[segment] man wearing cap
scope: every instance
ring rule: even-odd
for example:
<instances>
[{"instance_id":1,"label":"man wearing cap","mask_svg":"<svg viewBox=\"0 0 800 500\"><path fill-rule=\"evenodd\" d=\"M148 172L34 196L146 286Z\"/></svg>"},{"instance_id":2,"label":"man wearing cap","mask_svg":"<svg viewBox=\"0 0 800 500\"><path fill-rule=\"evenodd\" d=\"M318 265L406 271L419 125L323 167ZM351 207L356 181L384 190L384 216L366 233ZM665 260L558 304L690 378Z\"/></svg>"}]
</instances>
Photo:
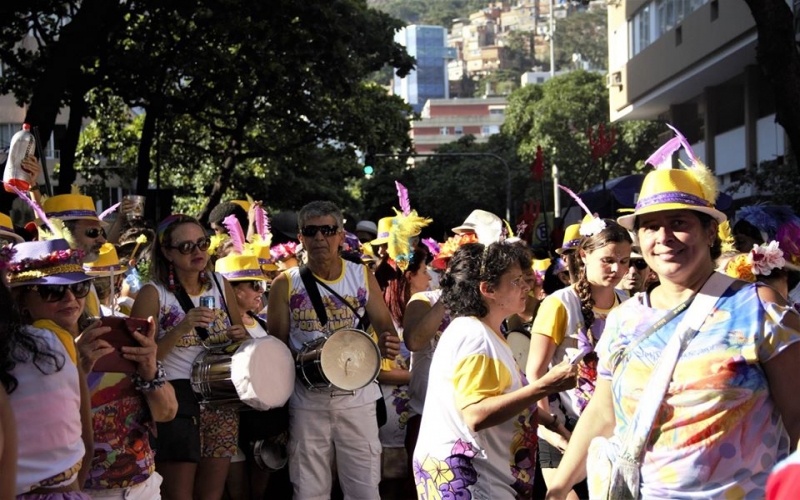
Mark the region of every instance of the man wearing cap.
<instances>
[{"instance_id":1,"label":"man wearing cap","mask_svg":"<svg viewBox=\"0 0 800 500\"><path fill-rule=\"evenodd\" d=\"M302 208L298 215L299 237L308 255L307 268L315 279L325 286L315 283L329 319L328 325L323 326L314 308L298 268L285 271L274 280L269 298L268 331L287 343L294 352L300 352L305 344L324 336L323 332L342 329L365 328L360 320L366 316L380 336L385 357L394 357L399 350L399 339L375 278L363 265L340 258L340 249L344 242L342 212L331 202L315 201ZM349 395L331 397L330 391L311 390L298 377L290 403L290 475L294 490L294 499L330 498L334 457L345 498L358 499L375 499L380 497L378 488L381 468L381 450L376 413L376 400L382 399L378 385L371 383Z\"/></svg>"},{"instance_id":2,"label":"man wearing cap","mask_svg":"<svg viewBox=\"0 0 800 500\"><path fill-rule=\"evenodd\" d=\"M365 244L378 237L378 229L375 223L371 221L366 220L362 220L357 223L356 229L355 233L359 241L363 244Z\"/></svg>"}]
</instances>

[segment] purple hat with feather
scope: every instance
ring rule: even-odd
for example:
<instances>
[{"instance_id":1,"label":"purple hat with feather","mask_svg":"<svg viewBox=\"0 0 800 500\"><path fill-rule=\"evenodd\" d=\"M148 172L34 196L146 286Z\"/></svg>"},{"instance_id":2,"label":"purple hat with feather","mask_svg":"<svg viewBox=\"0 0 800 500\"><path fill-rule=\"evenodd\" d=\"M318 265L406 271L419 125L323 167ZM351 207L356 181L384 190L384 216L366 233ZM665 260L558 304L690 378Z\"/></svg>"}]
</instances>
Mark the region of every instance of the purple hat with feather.
<instances>
[{"instance_id":1,"label":"purple hat with feather","mask_svg":"<svg viewBox=\"0 0 800 500\"><path fill-rule=\"evenodd\" d=\"M44 241L25 242L13 245L13 254L8 263L7 270L9 287L15 287L29 285L67 285L93 279L85 273L82 265L83 251L71 249L68 242L63 238Z\"/></svg>"}]
</instances>

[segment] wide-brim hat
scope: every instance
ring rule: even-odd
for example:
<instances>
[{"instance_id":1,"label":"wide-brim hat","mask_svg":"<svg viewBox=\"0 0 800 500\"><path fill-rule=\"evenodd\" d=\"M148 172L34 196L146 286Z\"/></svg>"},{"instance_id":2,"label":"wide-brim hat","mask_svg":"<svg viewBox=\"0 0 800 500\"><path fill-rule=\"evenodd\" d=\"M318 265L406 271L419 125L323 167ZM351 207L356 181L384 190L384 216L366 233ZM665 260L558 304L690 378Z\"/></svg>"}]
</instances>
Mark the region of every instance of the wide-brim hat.
<instances>
[{"instance_id":1,"label":"wide-brim hat","mask_svg":"<svg viewBox=\"0 0 800 500\"><path fill-rule=\"evenodd\" d=\"M98 259L93 262L84 264L84 269L87 274L94 277L107 276L110 274L118 275L127 272L128 267L121 263L114 245L110 243L105 243L100 249Z\"/></svg>"},{"instance_id":2,"label":"wide-brim hat","mask_svg":"<svg viewBox=\"0 0 800 500\"><path fill-rule=\"evenodd\" d=\"M576 223L568 226L565 230L561 248L555 250L560 255L567 251L577 248L580 242L581 236L579 231L580 227L580 223Z\"/></svg>"},{"instance_id":3,"label":"wide-brim hat","mask_svg":"<svg viewBox=\"0 0 800 500\"><path fill-rule=\"evenodd\" d=\"M6 214L0 213L0 237L18 242L23 242L24 238L14 232L13 223L10 217Z\"/></svg>"},{"instance_id":4,"label":"wide-brim hat","mask_svg":"<svg viewBox=\"0 0 800 500\"><path fill-rule=\"evenodd\" d=\"M8 281L10 288L28 285L67 285L93 279L85 273L81 263L83 252L71 249L68 242L64 239L53 239L53 240L26 242L13 245L14 253L8 267Z\"/></svg>"},{"instance_id":5,"label":"wide-brim hat","mask_svg":"<svg viewBox=\"0 0 800 500\"><path fill-rule=\"evenodd\" d=\"M618 223L629 230L633 230L636 216L670 210L691 210L709 215L719 223L723 222L728 219L725 214L715 208L714 201L706 199L703 189L692 171L680 169L659 169L649 172L643 182L639 197L633 213L617 218Z\"/></svg>"},{"instance_id":6,"label":"wide-brim hat","mask_svg":"<svg viewBox=\"0 0 800 500\"><path fill-rule=\"evenodd\" d=\"M262 271L273 271L278 270L278 266L274 262L271 252L271 247L267 244L262 244L262 241L256 236L256 241L246 245L246 250L244 254L252 255L256 257L260 266L261 266Z\"/></svg>"},{"instance_id":7,"label":"wide-brim hat","mask_svg":"<svg viewBox=\"0 0 800 500\"><path fill-rule=\"evenodd\" d=\"M380 219L379 219L377 227L377 237L370 242L371 245L379 245L388 244L391 230L393 222L394 217L385 217Z\"/></svg>"},{"instance_id":8,"label":"wide-brim hat","mask_svg":"<svg viewBox=\"0 0 800 500\"><path fill-rule=\"evenodd\" d=\"M215 271L223 275L229 281L235 282L238 281L245 281L264 280L265 278L258 258L254 255L229 255L217 260L215 266Z\"/></svg>"},{"instance_id":9,"label":"wide-brim hat","mask_svg":"<svg viewBox=\"0 0 800 500\"><path fill-rule=\"evenodd\" d=\"M478 242L477 236L473 233L462 233L449 238L441 245L439 254L431 261L431 265L434 269L441 270L445 270L450 260L453 256L456 250L462 245L469 243L474 243Z\"/></svg>"},{"instance_id":10,"label":"wide-brim hat","mask_svg":"<svg viewBox=\"0 0 800 500\"><path fill-rule=\"evenodd\" d=\"M65 194L46 198L42 204L42 208L48 218L56 218L62 221L75 220L91 220L100 222L94 203L91 197L78 194ZM36 224L40 226L43 222L37 218Z\"/></svg>"},{"instance_id":11,"label":"wide-brim hat","mask_svg":"<svg viewBox=\"0 0 800 500\"><path fill-rule=\"evenodd\" d=\"M462 224L462 225L452 228L452 231L457 234L470 233L476 234L479 242L485 245L491 244L499 241L503 231L503 221L496 215L487 211L477 209L472 211Z\"/></svg>"},{"instance_id":12,"label":"wide-brim hat","mask_svg":"<svg viewBox=\"0 0 800 500\"><path fill-rule=\"evenodd\" d=\"M355 231L358 232L364 232L372 234L376 238L378 234L378 228L374 222L367 220L362 220L357 223Z\"/></svg>"}]
</instances>

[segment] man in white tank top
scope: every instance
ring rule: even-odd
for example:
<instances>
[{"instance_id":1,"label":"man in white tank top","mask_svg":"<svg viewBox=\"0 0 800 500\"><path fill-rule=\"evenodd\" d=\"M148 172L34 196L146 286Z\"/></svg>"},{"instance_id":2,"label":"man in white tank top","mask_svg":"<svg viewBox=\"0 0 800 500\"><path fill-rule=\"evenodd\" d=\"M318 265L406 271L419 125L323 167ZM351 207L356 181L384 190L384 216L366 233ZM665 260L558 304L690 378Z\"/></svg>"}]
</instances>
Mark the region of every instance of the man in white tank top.
<instances>
[{"instance_id":1,"label":"man in white tank top","mask_svg":"<svg viewBox=\"0 0 800 500\"><path fill-rule=\"evenodd\" d=\"M366 266L341 259L339 251L344 241L343 218L340 210L331 202L318 201L307 204L298 214L299 238L307 254L307 266L319 281L337 293L338 297L321 285L317 285L328 317L328 324L324 328L314 310L297 268L282 272L273 282L269 297L268 329L270 334L286 342L295 354L302 349L304 343L323 336L322 332L357 327L360 316L366 315L380 338L382 356L393 358L399 351L399 340L376 280ZM373 500L379 497L381 447L376 416L376 400L382 397L377 384L370 384L351 395L331 397L330 392L311 391L299 376L290 403L290 440L289 445L290 475L296 500L330 498L334 455L340 483L346 499Z\"/></svg>"}]
</instances>

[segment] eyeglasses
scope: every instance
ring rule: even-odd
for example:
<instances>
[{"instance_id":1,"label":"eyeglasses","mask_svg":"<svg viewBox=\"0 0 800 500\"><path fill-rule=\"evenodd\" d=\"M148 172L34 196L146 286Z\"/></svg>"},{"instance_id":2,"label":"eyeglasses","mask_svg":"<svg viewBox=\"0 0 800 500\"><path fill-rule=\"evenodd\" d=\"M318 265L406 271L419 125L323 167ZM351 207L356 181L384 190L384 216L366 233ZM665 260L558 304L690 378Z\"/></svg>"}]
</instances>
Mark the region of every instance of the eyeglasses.
<instances>
[{"instance_id":1,"label":"eyeglasses","mask_svg":"<svg viewBox=\"0 0 800 500\"><path fill-rule=\"evenodd\" d=\"M640 271L645 270L648 266L648 265L645 260L641 259L631 259L630 264Z\"/></svg>"},{"instance_id":2,"label":"eyeglasses","mask_svg":"<svg viewBox=\"0 0 800 500\"><path fill-rule=\"evenodd\" d=\"M301 234L305 237L312 237L316 236L317 232L321 232L325 236L332 236L336 234L339 230L338 225L306 225L301 230Z\"/></svg>"},{"instance_id":3,"label":"eyeglasses","mask_svg":"<svg viewBox=\"0 0 800 500\"><path fill-rule=\"evenodd\" d=\"M32 285L27 289L38 293L43 301L53 303L61 301L65 296L68 289L76 299L84 298L89 294L91 287L91 281L84 281L67 285Z\"/></svg>"},{"instance_id":4,"label":"eyeglasses","mask_svg":"<svg viewBox=\"0 0 800 500\"><path fill-rule=\"evenodd\" d=\"M96 239L101 236L101 234L104 239L106 238L106 233L104 229L102 228L89 228L84 232L85 236L91 239Z\"/></svg>"},{"instance_id":5,"label":"eyeglasses","mask_svg":"<svg viewBox=\"0 0 800 500\"><path fill-rule=\"evenodd\" d=\"M207 251L210 246L211 241L209 237L199 238L196 242L188 241L180 242L174 245L166 246L166 248L178 250L181 254L186 255L190 255L196 248L202 252Z\"/></svg>"}]
</instances>

